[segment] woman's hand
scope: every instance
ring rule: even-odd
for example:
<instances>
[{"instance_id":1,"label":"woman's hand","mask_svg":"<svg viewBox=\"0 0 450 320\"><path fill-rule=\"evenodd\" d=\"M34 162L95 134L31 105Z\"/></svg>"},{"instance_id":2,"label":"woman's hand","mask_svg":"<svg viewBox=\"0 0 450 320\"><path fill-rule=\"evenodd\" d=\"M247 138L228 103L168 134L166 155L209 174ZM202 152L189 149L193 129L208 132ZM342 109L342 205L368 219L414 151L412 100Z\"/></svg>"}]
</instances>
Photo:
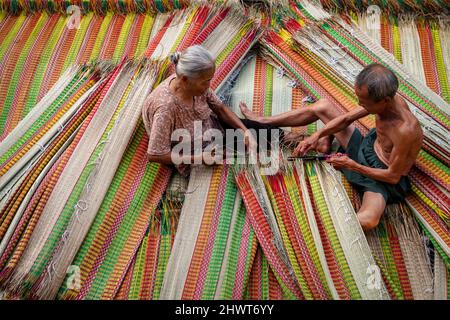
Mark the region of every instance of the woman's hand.
<instances>
[{"instance_id":1,"label":"woman's hand","mask_svg":"<svg viewBox=\"0 0 450 320\"><path fill-rule=\"evenodd\" d=\"M203 159L203 163L207 165L223 164L223 154L221 153L216 153L212 154L211 152L203 152L202 155Z\"/></svg>"},{"instance_id":2,"label":"woman's hand","mask_svg":"<svg viewBox=\"0 0 450 320\"><path fill-rule=\"evenodd\" d=\"M224 163L224 158L225 154L221 145L214 145L211 149L207 148L202 153L203 163L207 165L222 164Z\"/></svg>"}]
</instances>

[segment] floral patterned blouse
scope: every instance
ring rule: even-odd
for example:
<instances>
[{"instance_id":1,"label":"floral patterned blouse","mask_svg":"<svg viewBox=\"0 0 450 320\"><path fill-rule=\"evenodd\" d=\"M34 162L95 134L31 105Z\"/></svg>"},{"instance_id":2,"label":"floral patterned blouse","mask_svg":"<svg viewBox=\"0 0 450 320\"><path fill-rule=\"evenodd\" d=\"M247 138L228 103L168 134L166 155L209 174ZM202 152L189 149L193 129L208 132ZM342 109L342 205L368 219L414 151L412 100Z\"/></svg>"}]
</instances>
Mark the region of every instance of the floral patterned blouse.
<instances>
[{"instance_id":1,"label":"floral patterned blouse","mask_svg":"<svg viewBox=\"0 0 450 320\"><path fill-rule=\"evenodd\" d=\"M169 86L172 80L176 78L174 73L162 82L157 87L147 98L142 108L142 114L144 126L149 138L147 153L150 155L163 155L169 153L178 142L171 139L172 133L177 129L186 129L189 133L194 145L193 139L197 139L201 140L202 136L197 132L194 133L194 121L201 121L202 125L202 135L209 140L207 130L212 129L217 129L223 132L217 116L211 108L223 104L210 88L202 96L195 96L193 105L188 105L182 102L172 91ZM188 177L190 171L190 165L181 164L175 166L182 176Z\"/></svg>"}]
</instances>

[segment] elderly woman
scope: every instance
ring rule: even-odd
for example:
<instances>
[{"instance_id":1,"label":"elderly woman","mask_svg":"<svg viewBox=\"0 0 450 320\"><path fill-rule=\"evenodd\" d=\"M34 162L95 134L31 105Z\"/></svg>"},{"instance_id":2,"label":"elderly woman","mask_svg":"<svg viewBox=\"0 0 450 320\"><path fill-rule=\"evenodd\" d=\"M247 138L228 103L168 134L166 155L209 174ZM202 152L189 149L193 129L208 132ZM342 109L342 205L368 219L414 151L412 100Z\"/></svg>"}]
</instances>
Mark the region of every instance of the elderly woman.
<instances>
[{"instance_id":1,"label":"elderly woman","mask_svg":"<svg viewBox=\"0 0 450 320\"><path fill-rule=\"evenodd\" d=\"M193 139L202 139L204 145L205 132L212 132L208 129L216 129L223 133L225 129L242 129L244 133L244 141L248 151L256 149L256 142L248 128L261 129L270 129L274 128L268 125L262 125L254 121L246 119L241 120L226 106L219 99L210 88L210 84L215 72L215 61L209 52L201 46L191 46L181 53L177 52L171 56L171 60L175 67L175 73L166 79L150 94L145 103L142 110L143 121L149 138L147 154L150 161L176 166L181 175L188 176L190 172L190 164L199 162L207 164L221 163L216 156L211 157L211 153L201 152L196 154L180 155L171 151L176 143L172 139L172 133L178 129L185 129ZM194 131L194 123L201 123L202 132ZM270 130L266 136L270 140Z\"/></svg>"}]
</instances>

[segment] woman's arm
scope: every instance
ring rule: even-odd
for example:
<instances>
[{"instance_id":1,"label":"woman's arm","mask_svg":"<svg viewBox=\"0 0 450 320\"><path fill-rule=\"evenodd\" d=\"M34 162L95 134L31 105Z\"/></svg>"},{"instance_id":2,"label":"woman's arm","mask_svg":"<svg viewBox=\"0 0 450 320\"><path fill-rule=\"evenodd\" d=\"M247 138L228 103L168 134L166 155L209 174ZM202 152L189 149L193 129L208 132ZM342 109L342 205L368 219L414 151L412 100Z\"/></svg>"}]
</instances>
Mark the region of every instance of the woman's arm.
<instances>
[{"instance_id":1,"label":"woman's arm","mask_svg":"<svg viewBox=\"0 0 450 320\"><path fill-rule=\"evenodd\" d=\"M247 128L242 122L230 108L223 104L220 105L217 105L212 109L219 118L221 120L225 123L229 125L231 127L237 129L241 129L246 132Z\"/></svg>"},{"instance_id":2,"label":"woman's arm","mask_svg":"<svg viewBox=\"0 0 450 320\"><path fill-rule=\"evenodd\" d=\"M243 130L244 136L244 142L248 149L248 151L252 157L256 156L257 150L257 143L254 136L251 132L243 123L232 110L225 105L221 101L214 93L210 88L207 97L208 103L211 109L217 116L221 121L225 123L232 128L237 129Z\"/></svg>"},{"instance_id":3,"label":"woman's arm","mask_svg":"<svg viewBox=\"0 0 450 320\"><path fill-rule=\"evenodd\" d=\"M172 162L171 156L171 153L169 151L169 153L161 155L153 155L147 154L149 162L155 162L167 165L171 165L175 163Z\"/></svg>"},{"instance_id":4,"label":"woman's arm","mask_svg":"<svg viewBox=\"0 0 450 320\"><path fill-rule=\"evenodd\" d=\"M249 130L236 115L233 111L224 104L211 89L208 89L206 96L208 104L211 109L218 117L221 121L225 123L231 127L235 129L241 129L244 131Z\"/></svg>"},{"instance_id":5,"label":"woman's arm","mask_svg":"<svg viewBox=\"0 0 450 320\"><path fill-rule=\"evenodd\" d=\"M222 102L214 93L210 88L207 94L207 100L209 105L211 109L218 117L221 121L225 123L232 128L237 129L243 130L244 136L244 142L247 147L247 151L250 153L251 157L256 157L257 149L257 143L254 136L251 132L236 115L233 111L224 104Z\"/></svg>"},{"instance_id":6,"label":"woman's arm","mask_svg":"<svg viewBox=\"0 0 450 320\"><path fill-rule=\"evenodd\" d=\"M222 121L230 126L230 127L243 130L244 136L244 142L248 149L248 152L252 155L250 156L256 157L257 149L257 143L254 137L251 132L242 122L231 109L223 104L216 106L213 110Z\"/></svg>"},{"instance_id":7,"label":"woman's arm","mask_svg":"<svg viewBox=\"0 0 450 320\"><path fill-rule=\"evenodd\" d=\"M192 155L187 155L181 156L177 155L177 158L172 158L172 153L170 152L165 154L159 155L153 155L147 154L149 162L155 162L167 165L188 164L204 164L209 165L214 164L218 164L222 163L222 157L218 155L219 156L214 156L209 153L205 152L200 154Z\"/></svg>"}]
</instances>

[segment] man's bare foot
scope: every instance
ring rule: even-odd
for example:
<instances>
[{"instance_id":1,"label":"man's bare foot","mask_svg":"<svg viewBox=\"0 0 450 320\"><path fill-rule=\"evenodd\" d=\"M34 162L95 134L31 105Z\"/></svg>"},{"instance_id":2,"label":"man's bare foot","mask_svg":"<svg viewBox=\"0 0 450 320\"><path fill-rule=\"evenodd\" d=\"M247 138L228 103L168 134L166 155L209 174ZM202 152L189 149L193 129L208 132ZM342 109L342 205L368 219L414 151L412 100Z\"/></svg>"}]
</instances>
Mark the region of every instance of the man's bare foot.
<instances>
[{"instance_id":1,"label":"man's bare foot","mask_svg":"<svg viewBox=\"0 0 450 320\"><path fill-rule=\"evenodd\" d=\"M333 139L333 136L326 136L321 138L320 138L317 145L316 151L321 153L328 154L330 152Z\"/></svg>"},{"instance_id":2,"label":"man's bare foot","mask_svg":"<svg viewBox=\"0 0 450 320\"><path fill-rule=\"evenodd\" d=\"M239 107L244 117L250 120L255 121L262 123L263 121L263 117L260 116L250 110L244 102L240 102Z\"/></svg>"}]
</instances>

